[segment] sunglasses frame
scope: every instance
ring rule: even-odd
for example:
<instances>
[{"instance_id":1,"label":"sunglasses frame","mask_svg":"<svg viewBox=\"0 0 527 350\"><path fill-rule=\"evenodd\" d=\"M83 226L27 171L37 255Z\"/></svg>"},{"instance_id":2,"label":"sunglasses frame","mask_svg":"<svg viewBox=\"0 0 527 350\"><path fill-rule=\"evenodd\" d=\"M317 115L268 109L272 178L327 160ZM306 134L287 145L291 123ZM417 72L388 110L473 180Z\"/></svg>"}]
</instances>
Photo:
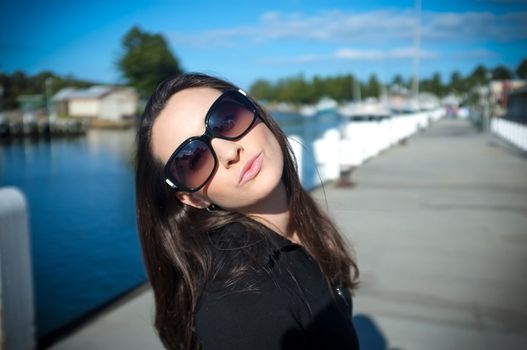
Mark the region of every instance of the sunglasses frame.
<instances>
[{"instance_id":1,"label":"sunglasses frame","mask_svg":"<svg viewBox=\"0 0 527 350\"><path fill-rule=\"evenodd\" d=\"M205 119L205 133L199 136L195 136L188 138L180 144L172 154L164 166L165 182L173 188L181 191L190 193L198 191L208 183L213 176L217 167L218 161L217 156L211 144L212 138L218 138L231 141L239 139L246 135L252 127L259 116L257 109L255 105L243 90L239 89L227 89L215 100L207 112ZM202 141L209 149L212 154L214 162L214 166L212 172L203 183L197 187L193 188L189 188L177 180L170 171L170 166L178 153L181 150L190 143L197 140ZM235 96L239 98L235 100L243 103L247 109L253 113L253 119L245 131L238 136L234 137L216 136L209 127L209 120L219 103L229 96Z\"/></svg>"}]
</instances>

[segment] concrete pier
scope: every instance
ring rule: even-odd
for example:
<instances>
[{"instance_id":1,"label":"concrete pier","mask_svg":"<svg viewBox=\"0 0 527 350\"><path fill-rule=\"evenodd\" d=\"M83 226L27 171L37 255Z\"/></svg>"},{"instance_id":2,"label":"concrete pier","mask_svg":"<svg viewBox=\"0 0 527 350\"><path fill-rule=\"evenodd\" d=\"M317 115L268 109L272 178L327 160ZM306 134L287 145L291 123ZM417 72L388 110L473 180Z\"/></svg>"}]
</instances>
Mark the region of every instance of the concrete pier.
<instances>
[{"instance_id":1,"label":"concrete pier","mask_svg":"<svg viewBox=\"0 0 527 350\"><path fill-rule=\"evenodd\" d=\"M328 210L355 249L361 273L361 286L354 299L354 317L363 349L527 349L527 223L527 156L490 133L479 133L466 120L441 120L419 134L412 136L406 144L393 147L359 167L352 175L354 188L336 188L332 183L314 191L314 195ZM152 292L146 288L142 292L97 318L86 326L56 344L52 349L162 349L151 326L153 307Z\"/></svg>"},{"instance_id":2,"label":"concrete pier","mask_svg":"<svg viewBox=\"0 0 527 350\"><path fill-rule=\"evenodd\" d=\"M359 333L369 340L378 331L377 338L382 337L384 342L369 343L364 349L527 349L527 343L527 176L527 159L524 154L493 135L478 132L463 120L443 120L422 133L411 138L406 145L393 148L359 168L352 176L357 187L341 190L327 185L325 190L329 210L357 252L362 284L354 301ZM322 201L323 193L319 190L314 194Z\"/></svg>"}]
</instances>

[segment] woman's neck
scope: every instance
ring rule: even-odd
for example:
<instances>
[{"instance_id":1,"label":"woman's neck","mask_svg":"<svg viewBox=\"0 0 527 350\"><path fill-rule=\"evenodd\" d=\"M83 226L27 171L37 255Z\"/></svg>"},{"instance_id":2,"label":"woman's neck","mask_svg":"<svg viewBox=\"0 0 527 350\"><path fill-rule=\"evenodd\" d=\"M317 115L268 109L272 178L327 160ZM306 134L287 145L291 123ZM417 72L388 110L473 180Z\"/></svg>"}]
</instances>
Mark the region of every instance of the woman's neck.
<instances>
[{"instance_id":1,"label":"woman's neck","mask_svg":"<svg viewBox=\"0 0 527 350\"><path fill-rule=\"evenodd\" d=\"M272 230L293 241L299 243L295 232L287 232L290 215L286 189L281 181L279 184L266 198L250 208L249 207L245 214L266 226Z\"/></svg>"}]
</instances>

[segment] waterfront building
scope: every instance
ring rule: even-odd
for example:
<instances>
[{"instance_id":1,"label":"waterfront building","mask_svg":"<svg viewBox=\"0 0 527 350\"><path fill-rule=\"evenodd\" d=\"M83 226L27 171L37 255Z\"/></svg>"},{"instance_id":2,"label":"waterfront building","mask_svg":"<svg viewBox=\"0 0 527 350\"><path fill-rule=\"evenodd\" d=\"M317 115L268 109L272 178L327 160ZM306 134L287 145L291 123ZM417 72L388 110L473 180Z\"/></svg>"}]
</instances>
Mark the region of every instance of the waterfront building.
<instances>
[{"instance_id":1,"label":"waterfront building","mask_svg":"<svg viewBox=\"0 0 527 350\"><path fill-rule=\"evenodd\" d=\"M527 85L523 86L523 87L510 91L508 95L508 109L506 113L505 118L512 121L520 124L527 125Z\"/></svg>"},{"instance_id":2,"label":"waterfront building","mask_svg":"<svg viewBox=\"0 0 527 350\"><path fill-rule=\"evenodd\" d=\"M95 118L103 120L119 121L125 118L133 116L137 113L138 103L138 95L134 88L126 87L103 86L91 86L93 87L83 89L73 88L66 88L62 89L51 98L54 105L54 109L58 115L62 115L83 118Z\"/></svg>"}]
</instances>

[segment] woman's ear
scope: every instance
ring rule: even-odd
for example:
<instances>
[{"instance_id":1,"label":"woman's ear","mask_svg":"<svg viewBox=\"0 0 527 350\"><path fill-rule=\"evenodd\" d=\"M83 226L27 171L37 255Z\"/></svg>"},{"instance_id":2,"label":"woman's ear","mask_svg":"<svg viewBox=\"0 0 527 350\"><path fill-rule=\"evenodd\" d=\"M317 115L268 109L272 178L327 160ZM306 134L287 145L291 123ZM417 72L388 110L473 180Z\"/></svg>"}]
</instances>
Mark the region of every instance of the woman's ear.
<instances>
[{"instance_id":1,"label":"woman's ear","mask_svg":"<svg viewBox=\"0 0 527 350\"><path fill-rule=\"evenodd\" d=\"M181 192L177 191L176 195L180 202L191 206L200 209L204 209L210 206L211 203L205 200L200 198L194 194L193 193Z\"/></svg>"}]
</instances>

